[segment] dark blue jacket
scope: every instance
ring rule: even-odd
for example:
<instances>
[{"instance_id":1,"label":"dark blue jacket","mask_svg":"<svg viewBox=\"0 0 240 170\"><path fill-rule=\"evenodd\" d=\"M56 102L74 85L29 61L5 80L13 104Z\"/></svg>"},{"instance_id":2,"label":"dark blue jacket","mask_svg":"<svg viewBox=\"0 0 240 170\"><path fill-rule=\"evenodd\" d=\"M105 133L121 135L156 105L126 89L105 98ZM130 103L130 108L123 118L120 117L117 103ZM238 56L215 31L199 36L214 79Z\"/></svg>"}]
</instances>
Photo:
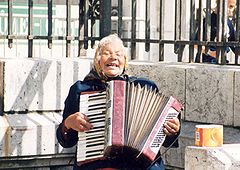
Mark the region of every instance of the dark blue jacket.
<instances>
[{"instance_id":1,"label":"dark blue jacket","mask_svg":"<svg viewBox=\"0 0 240 170\"><path fill-rule=\"evenodd\" d=\"M85 91L89 91L104 90L106 85L99 80L92 80L88 81L78 81L70 87L69 93L65 101L65 107L63 113L63 120L62 122L70 115L74 113L79 111L79 103L80 93ZM84 169L89 170L99 168L110 167L114 167L122 169L141 169L141 168L134 165L129 162L120 160L113 159L109 160L100 160L92 162L88 164L85 164L78 168L76 164L74 169ZM67 140L62 136L64 135L62 129L63 123L60 123L59 127L57 129L57 138L62 147L68 148L73 146L77 144L78 138L78 132L73 130L70 130L67 134ZM128 77L124 78L118 78L121 79L127 79L132 82L136 83L140 83L142 86L147 85L152 87L158 89L155 83L146 79L142 78L130 77L131 78ZM163 145L163 146L167 147L171 145L174 141L175 140L175 144L174 142L173 146L178 147L178 141L174 139L176 139L177 138L179 134L172 137L171 136L167 136L167 137ZM154 167L160 170L159 166L161 166L158 164L162 164L162 160L160 158L159 161L152 167Z\"/></svg>"}]
</instances>

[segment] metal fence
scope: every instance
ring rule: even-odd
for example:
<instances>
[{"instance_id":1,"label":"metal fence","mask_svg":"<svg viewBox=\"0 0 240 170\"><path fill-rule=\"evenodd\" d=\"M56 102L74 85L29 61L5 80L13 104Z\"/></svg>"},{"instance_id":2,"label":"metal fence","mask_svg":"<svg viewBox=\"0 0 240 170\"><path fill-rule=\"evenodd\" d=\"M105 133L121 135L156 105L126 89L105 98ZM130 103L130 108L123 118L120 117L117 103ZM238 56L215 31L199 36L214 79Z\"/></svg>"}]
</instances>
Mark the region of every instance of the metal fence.
<instances>
[{"instance_id":1,"label":"metal fence","mask_svg":"<svg viewBox=\"0 0 240 170\"><path fill-rule=\"evenodd\" d=\"M179 0L166 1L162 0L154 2L158 6L155 14L152 14L152 1L146 0L124 0L58 0L17 0L19 1L10 0L6 1L2 0L0 3L1 8L5 5L7 13L0 11L1 27L7 28L7 32L0 32L0 43L4 44L7 40L8 48L12 49L14 41L22 40L27 41L28 57L34 57L33 48L34 42L39 40L47 42L47 48L52 49L55 41L65 41L62 45L65 49L65 56L70 58L74 44L76 46L77 56L81 56L86 49L92 48L99 39L113 32L117 33L129 46L131 59L138 59L138 44L144 44L144 52L150 52L153 44L158 47L157 48L158 61L165 61L165 52L169 51L167 45L172 45L178 62L183 62L183 55L187 57L187 62L202 62L201 55L203 45L208 49L212 46L216 46L217 59L219 64L226 64L226 55L225 48L230 46L235 48L235 55L232 64L239 65L238 57L240 44L239 42L240 32L240 23L239 14L240 0L236 0L235 16L231 19L234 24L235 33L235 37L233 41L228 41L226 34L228 18L227 12L228 1L222 0L216 0L217 4L217 32L216 41L211 41L211 15L212 11L211 0L189 0L185 1ZM15 33L17 25L14 18L20 17L16 11L16 4L27 4L25 8L27 17L26 19L25 34ZM166 19L168 8L167 4L172 2L173 12L174 17L172 25L173 29L172 34L172 38L166 38L166 26L168 23ZM39 20L38 25L45 25L45 33L35 33L35 24L37 17ZM37 4L45 7L45 16L36 16L36 8ZM58 18L55 11L56 6L61 6L66 16ZM53 26L59 24L65 29L60 35L53 32ZM144 3L143 15L140 18L142 25L139 24L139 3ZM154 15L156 15L154 22L157 29L152 26ZM131 24L126 27L126 20ZM152 36L153 29L157 34ZM129 14L127 18L125 14L127 10ZM144 29L139 34L139 28ZM57 23L56 20L61 20L61 23ZM183 38L185 32L189 33ZM45 17L45 22L40 21ZM203 33L204 27L206 33ZM75 5L76 9L72 8ZM190 15L186 16L187 12ZM205 22L202 21L205 17Z\"/></svg>"}]
</instances>

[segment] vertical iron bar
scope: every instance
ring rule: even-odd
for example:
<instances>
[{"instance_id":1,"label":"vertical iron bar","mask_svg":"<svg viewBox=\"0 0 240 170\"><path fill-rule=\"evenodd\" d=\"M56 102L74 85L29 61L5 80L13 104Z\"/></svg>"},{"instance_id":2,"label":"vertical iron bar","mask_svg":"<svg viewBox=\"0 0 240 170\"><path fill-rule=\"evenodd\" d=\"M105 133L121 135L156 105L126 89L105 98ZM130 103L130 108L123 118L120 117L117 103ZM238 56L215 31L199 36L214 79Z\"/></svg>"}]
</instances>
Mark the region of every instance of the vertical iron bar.
<instances>
[{"instance_id":1,"label":"vertical iron bar","mask_svg":"<svg viewBox=\"0 0 240 170\"><path fill-rule=\"evenodd\" d=\"M92 12L91 17L91 37L95 37L97 36L96 31L96 26L97 28L96 22L98 18L97 17L97 13L100 11L96 11L100 9L96 8L100 6L98 6L99 4L99 0L96 0L92 2L91 7L92 5L91 14ZM95 44L95 39L92 39L91 42L91 47L93 48Z\"/></svg>"},{"instance_id":2,"label":"vertical iron bar","mask_svg":"<svg viewBox=\"0 0 240 170\"><path fill-rule=\"evenodd\" d=\"M87 0L84 0L84 49L88 49L88 26L89 12L89 4Z\"/></svg>"},{"instance_id":3,"label":"vertical iron bar","mask_svg":"<svg viewBox=\"0 0 240 170\"><path fill-rule=\"evenodd\" d=\"M179 13L179 0L175 0L175 4L174 8L175 12L174 10L175 14L174 23L174 39L175 41L178 40L179 36L179 23L180 19L179 16L180 18ZM175 42L174 49L175 53L177 53L178 47L178 46Z\"/></svg>"},{"instance_id":4,"label":"vertical iron bar","mask_svg":"<svg viewBox=\"0 0 240 170\"><path fill-rule=\"evenodd\" d=\"M82 36L80 35L84 35L83 29L82 28L84 24L84 1L86 0L79 0L79 22L78 37L78 41L79 39L78 44L78 57L82 56L81 55L81 52L83 45L82 41L81 43Z\"/></svg>"},{"instance_id":5,"label":"vertical iron bar","mask_svg":"<svg viewBox=\"0 0 240 170\"><path fill-rule=\"evenodd\" d=\"M123 13L122 15L123 4L123 0L118 0L118 36L121 37L122 35L122 30L123 32L122 25L122 21Z\"/></svg>"},{"instance_id":6,"label":"vertical iron bar","mask_svg":"<svg viewBox=\"0 0 240 170\"><path fill-rule=\"evenodd\" d=\"M206 3L206 11L205 24L204 26L206 33L204 34L203 41L208 41L206 42L210 41L211 31L211 0L207 0ZM209 46L205 46L205 51L207 52L209 50Z\"/></svg>"},{"instance_id":7,"label":"vertical iron bar","mask_svg":"<svg viewBox=\"0 0 240 170\"><path fill-rule=\"evenodd\" d=\"M33 57L33 0L28 0L28 57L31 58Z\"/></svg>"},{"instance_id":8,"label":"vertical iron bar","mask_svg":"<svg viewBox=\"0 0 240 170\"><path fill-rule=\"evenodd\" d=\"M191 0L190 5L190 42L191 42L189 46L189 62L194 62L194 44L191 43L194 41L195 37L195 0Z\"/></svg>"},{"instance_id":9,"label":"vertical iron bar","mask_svg":"<svg viewBox=\"0 0 240 170\"><path fill-rule=\"evenodd\" d=\"M94 16L93 17L94 13L93 15L94 11L92 11L91 20L91 28L90 26L91 32L91 37L94 37L95 21ZM95 43L95 41L93 38L91 41L91 47L92 49Z\"/></svg>"},{"instance_id":10,"label":"vertical iron bar","mask_svg":"<svg viewBox=\"0 0 240 170\"><path fill-rule=\"evenodd\" d=\"M72 2L71 0L67 0L66 3L66 16L67 14L66 19L66 57L70 57L71 53L70 55L71 45L71 2Z\"/></svg>"},{"instance_id":11,"label":"vertical iron bar","mask_svg":"<svg viewBox=\"0 0 240 170\"><path fill-rule=\"evenodd\" d=\"M132 0L132 15L131 30L131 59L136 59L136 0Z\"/></svg>"},{"instance_id":12,"label":"vertical iron bar","mask_svg":"<svg viewBox=\"0 0 240 170\"><path fill-rule=\"evenodd\" d=\"M179 19L180 19L179 24L179 40L181 40L182 36L182 0L180 0L180 2L178 3L180 3L179 7L178 11L179 9L179 16L180 14ZM178 56L178 62L181 62L183 57L181 56L183 56L183 52L185 47L185 45L181 45L180 43L180 48Z\"/></svg>"},{"instance_id":13,"label":"vertical iron bar","mask_svg":"<svg viewBox=\"0 0 240 170\"><path fill-rule=\"evenodd\" d=\"M111 0L100 0L100 38L102 38L110 34L111 34L111 9L112 5L111 4Z\"/></svg>"},{"instance_id":14,"label":"vertical iron bar","mask_svg":"<svg viewBox=\"0 0 240 170\"><path fill-rule=\"evenodd\" d=\"M181 61L182 59L183 52L183 48L182 45L176 43L176 40L180 40L181 38L181 11L182 7L181 4L182 6L181 0L175 0L175 21L174 36L175 43L174 48L175 53L179 54L178 55L178 61Z\"/></svg>"},{"instance_id":15,"label":"vertical iron bar","mask_svg":"<svg viewBox=\"0 0 240 170\"><path fill-rule=\"evenodd\" d=\"M198 19L197 24L198 22L198 28L197 37L198 41L202 41L203 37L202 38L203 30L202 32L203 28L203 22L202 13L203 9L202 4L202 0L199 0L199 8L197 12L197 17ZM202 45L198 45L198 48L196 57L195 62L199 63L201 60L202 49Z\"/></svg>"},{"instance_id":16,"label":"vertical iron bar","mask_svg":"<svg viewBox=\"0 0 240 170\"><path fill-rule=\"evenodd\" d=\"M227 34L228 34L227 30L228 24L227 26L228 14L228 1L223 1L222 4L222 12L223 10L222 14L223 14L221 19L222 23L222 38L221 38L223 43L225 44L227 41ZM222 46L221 49L221 64L226 64L226 50L224 50L228 47Z\"/></svg>"},{"instance_id":17,"label":"vertical iron bar","mask_svg":"<svg viewBox=\"0 0 240 170\"><path fill-rule=\"evenodd\" d=\"M52 0L48 0L48 48L51 49L52 47L52 4L53 4Z\"/></svg>"},{"instance_id":18,"label":"vertical iron bar","mask_svg":"<svg viewBox=\"0 0 240 170\"><path fill-rule=\"evenodd\" d=\"M159 61L163 61L164 59L164 44L162 43L163 35L163 26L164 20L163 22L164 15L163 17L164 13L164 5L163 1L165 0L160 0L159 7L160 7L159 20Z\"/></svg>"},{"instance_id":19,"label":"vertical iron bar","mask_svg":"<svg viewBox=\"0 0 240 170\"><path fill-rule=\"evenodd\" d=\"M148 52L149 52L150 48L150 41L149 43L150 35L150 1L148 0L146 0L146 4L145 15L145 41L146 39L145 46L145 51Z\"/></svg>"},{"instance_id":20,"label":"vertical iron bar","mask_svg":"<svg viewBox=\"0 0 240 170\"><path fill-rule=\"evenodd\" d=\"M12 28L13 16L12 18L13 14L13 10L12 12L13 6L13 0L9 0L8 3L8 47L11 48L12 48L13 38L12 32Z\"/></svg>"},{"instance_id":21,"label":"vertical iron bar","mask_svg":"<svg viewBox=\"0 0 240 170\"><path fill-rule=\"evenodd\" d=\"M235 41L238 42L239 42L240 38L240 16L239 18L240 12L240 0L237 0L236 5L236 15L235 13L236 17L236 28ZM238 64L238 56L240 51L239 44L236 48L235 46L235 64Z\"/></svg>"},{"instance_id":22,"label":"vertical iron bar","mask_svg":"<svg viewBox=\"0 0 240 170\"><path fill-rule=\"evenodd\" d=\"M221 37L222 33L222 24L221 20L223 11L222 10L222 1L224 0L217 0L217 29L216 40L217 42L221 42L222 41ZM221 48L218 46L216 46L216 59L219 64L219 60L220 50Z\"/></svg>"}]
</instances>

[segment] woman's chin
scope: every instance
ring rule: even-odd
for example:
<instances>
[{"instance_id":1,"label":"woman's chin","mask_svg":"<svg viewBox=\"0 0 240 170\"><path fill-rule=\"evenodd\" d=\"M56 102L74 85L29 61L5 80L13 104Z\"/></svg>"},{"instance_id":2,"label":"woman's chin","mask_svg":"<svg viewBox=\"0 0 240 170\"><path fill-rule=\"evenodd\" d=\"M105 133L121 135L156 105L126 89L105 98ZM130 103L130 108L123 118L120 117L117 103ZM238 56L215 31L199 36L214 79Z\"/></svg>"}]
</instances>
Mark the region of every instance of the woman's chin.
<instances>
[{"instance_id":1,"label":"woman's chin","mask_svg":"<svg viewBox=\"0 0 240 170\"><path fill-rule=\"evenodd\" d=\"M105 74L108 75L106 76L113 78L111 77L116 77L120 75L119 72L112 72L110 73Z\"/></svg>"}]
</instances>

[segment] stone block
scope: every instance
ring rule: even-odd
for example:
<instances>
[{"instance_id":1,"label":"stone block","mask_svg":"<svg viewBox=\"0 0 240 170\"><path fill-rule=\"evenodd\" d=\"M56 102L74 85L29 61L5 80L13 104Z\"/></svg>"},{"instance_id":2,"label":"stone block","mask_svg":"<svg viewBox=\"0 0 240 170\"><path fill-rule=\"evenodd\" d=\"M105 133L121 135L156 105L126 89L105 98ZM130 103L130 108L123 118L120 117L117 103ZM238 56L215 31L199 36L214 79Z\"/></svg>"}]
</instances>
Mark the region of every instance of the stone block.
<instances>
[{"instance_id":1,"label":"stone block","mask_svg":"<svg viewBox=\"0 0 240 170\"><path fill-rule=\"evenodd\" d=\"M65 170L69 170L73 169L74 158L74 154L59 154L57 155L43 155L37 156L33 155L21 157L22 156L14 157L0 157L0 169L3 170L11 169L20 170Z\"/></svg>"},{"instance_id":2,"label":"stone block","mask_svg":"<svg viewBox=\"0 0 240 170\"><path fill-rule=\"evenodd\" d=\"M212 123L233 126L233 98L234 88L233 86L234 70L229 69L229 67L224 67L216 65L202 65L195 68L190 68L186 70L186 101L185 120L191 121L195 121L205 123Z\"/></svg>"},{"instance_id":3,"label":"stone block","mask_svg":"<svg viewBox=\"0 0 240 170\"><path fill-rule=\"evenodd\" d=\"M239 92L240 86L240 72L238 71L235 72L234 81L234 120L233 118L234 122L234 126L236 126L240 127L240 90Z\"/></svg>"},{"instance_id":4,"label":"stone block","mask_svg":"<svg viewBox=\"0 0 240 170\"><path fill-rule=\"evenodd\" d=\"M63 149L58 143L56 137L56 129L58 125L62 118L61 114L52 112L53 113L45 113L37 114L39 113L19 114L11 114L0 116L0 156L3 157L21 156L38 155L45 155L63 153L70 153L74 152L73 149Z\"/></svg>"},{"instance_id":5,"label":"stone block","mask_svg":"<svg viewBox=\"0 0 240 170\"><path fill-rule=\"evenodd\" d=\"M3 106L4 103L3 102L4 88L4 77L3 79L4 75L4 66L3 62L0 62L0 114L1 116L2 109L4 105Z\"/></svg>"},{"instance_id":6,"label":"stone block","mask_svg":"<svg viewBox=\"0 0 240 170\"><path fill-rule=\"evenodd\" d=\"M132 75L140 77L144 77L149 79L155 82L159 88L159 91L163 93L164 94L173 96L182 103L184 104L185 96L185 71L186 67L182 64L166 63L158 63L158 64L138 62L129 62L129 67L127 71L130 75ZM184 117L184 113L183 112L182 117L183 118Z\"/></svg>"},{"instance_id":7,"label":"stone block","mask_svg":"<svg viewBox=\"0 0 240 170\"><path fill-rule=\"evenodd\" d=\"M0 83L0 87L2 87L4 93L0 93L1 97L0 99L0 103L3 103L0 112L16 112L39 111L62 110L64 106L64 101L68 93L69 88L75 81L80 80L89 72L90 68L90 61L77 59L73 60L68 59L58 60L32 59L4 59L0 61L0 67L3 72L1 72L1 76L3 79Z\"/></svg>"},{"instance_id":8,"label":"stone block","mask_svg":"<svg viewBox=\"0 0 240 170\"><path fill-rule=\"evenodd\" d=\"M223 145L223 147L202 147L190 146L186 147L185 156L185 170L208 170L217 169L222 170L226 169L231 170L235 170L240 169L240 144L225 144L227 145Z\"/></svg>"}]
</instances>

